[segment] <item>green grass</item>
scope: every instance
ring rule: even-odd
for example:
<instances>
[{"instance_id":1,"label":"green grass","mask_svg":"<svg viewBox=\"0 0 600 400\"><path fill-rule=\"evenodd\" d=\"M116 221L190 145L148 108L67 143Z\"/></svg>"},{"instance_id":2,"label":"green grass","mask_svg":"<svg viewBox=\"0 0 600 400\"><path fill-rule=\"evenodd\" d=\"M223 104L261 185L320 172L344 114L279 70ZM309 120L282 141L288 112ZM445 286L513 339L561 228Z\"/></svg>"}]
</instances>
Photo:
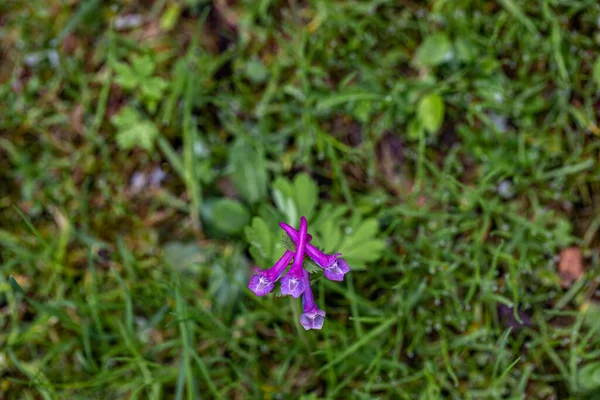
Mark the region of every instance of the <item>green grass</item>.
<instances>
[{"instance_id":1,"label":"green grass","mask_svg":"<svg viewBox=\"0 0 600 400\"><path fill-rule=\"evenodd\" d=\"M108 4L100 1L1 1L0 7L0 399L255 399L319 398L468 399L592 399L600 397L600 127L600 61L598 28L600 9L596 1L540 0L393 2L388 0L312 2L165 0ZM306 214L314 243L327 251L342 251L353 269L343 282L328 282L320 273L312 274L315 299L327 313L323 331L304 331L299 322L301 302L287 297L255 297L246 287L253 266L269 267L284 250L278 221L295 224ZM573 246L581 248L586 272L570 286L563 287L556 266L561 249ZM160 182L149 182L159 168L168 176Z\"/></svg>"}]
</instances>

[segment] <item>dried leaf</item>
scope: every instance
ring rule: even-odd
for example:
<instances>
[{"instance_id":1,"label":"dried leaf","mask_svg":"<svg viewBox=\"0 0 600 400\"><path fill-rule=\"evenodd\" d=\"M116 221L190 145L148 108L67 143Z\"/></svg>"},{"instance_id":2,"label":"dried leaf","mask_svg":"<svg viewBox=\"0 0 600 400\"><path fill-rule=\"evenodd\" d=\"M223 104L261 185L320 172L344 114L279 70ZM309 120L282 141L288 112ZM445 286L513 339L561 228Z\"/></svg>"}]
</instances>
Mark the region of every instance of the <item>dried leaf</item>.
<instances>
[{"instance_id":1,"label":"dried leaf","mask_svg":"<svg viewBox=\"0 0 600 400\"><path fill-rule=\"evenodd\" d=\"M558 268L558 272L561 280L561 286L564 288L568 288L578 279L583 275L584 271L581 250L575 247L572 247L561 250Z\"/></svg>"}]
</instances>

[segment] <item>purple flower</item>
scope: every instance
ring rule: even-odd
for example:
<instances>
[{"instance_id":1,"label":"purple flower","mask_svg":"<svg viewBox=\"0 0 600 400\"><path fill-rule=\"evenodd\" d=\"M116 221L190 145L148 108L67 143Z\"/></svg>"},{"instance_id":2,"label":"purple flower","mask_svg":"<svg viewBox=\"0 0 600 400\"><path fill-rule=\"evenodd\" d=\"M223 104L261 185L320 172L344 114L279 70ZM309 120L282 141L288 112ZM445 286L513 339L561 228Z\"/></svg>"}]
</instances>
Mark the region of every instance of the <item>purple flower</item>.
<instances>
[{"instance_id":1,"label":"purple flower","mask_svg":"<svg viewBox=\"0 0 600 400\"><path fill-rule=\"evenodd\" d=\"M297 274L291 272L282 278L281 283L281 293L284 295L290 295L295 298L298 298L306 290L306 286L302 279L299 278Z\"/></svg>"},{"instance_id":2,"label":"purple flower","mask_svg":"<svg viewBox=\"0 0 600 400\"><path fill-rule=\"evenodd\" d=\"M305 330L316 329L321 330L324 322L325 312L319 309L318 308L314 300L312 291L309 280L309 273L304 270L304 279L306 286L306 288L303 294L302 301L304 313L300 316L300 321Z\"/></svg>"},{"instance_id":3,"label":"purple flower","mask_svg":"<svg viewBox=\"0 0 600 400\"><path fill-rule=\"evenodd\" d=\"M302 266L304 255L304 251L307 244L307 222L305 217L301 217L300 230L296 244L296 250L293 264L286 276L282 278L281 285L281 292L285 295L289 294L296 298L297 298L306 290L307 284L304 278L304 270Z\"/></svg>"},{"instance_id":4,"label":"purple flower","mask_svg":"<svg viewBox=\"0 0 600 400\"><path fill-rule=\"evenodd\" d=\"M306 244L306 254L318 265L324 269L324 274L326 278L335 281L342 281L346 273L350 271L350 269L346 261L342 258L338 258L342 253L337 253L332 255L326 254L322 252L312 244ZM298 243L299 235L295 229L289 225L282 222L280 225L283 230L287 233L294 242Z\"/></svg>"},{"instance_id":5,"label":"purple flower","mask_svg":"<svg viewBox=\"0 0 600 400\"><path fill-rule=\"evenodd\" d=\"M327 279L335 281L343 281L345 274L350 271L350 269L346 261L342 258L336 258L335 262L324 269L324 274Z\"/></svg>"},{"instance_id":6,"label":"purple flower","mask_svg":"<svg viewBox=\"0 0 600 400\"><path fill-rule=\"evenodd\" d=\"M286 251L273 267L267 270L256 270L257 274L253 275L247 287L254 292L258 296L263 296L271 292L274 287L274 284L288 265L291 260L294 256L294 253L290 251Z\"/></svg>"}]
</instances>

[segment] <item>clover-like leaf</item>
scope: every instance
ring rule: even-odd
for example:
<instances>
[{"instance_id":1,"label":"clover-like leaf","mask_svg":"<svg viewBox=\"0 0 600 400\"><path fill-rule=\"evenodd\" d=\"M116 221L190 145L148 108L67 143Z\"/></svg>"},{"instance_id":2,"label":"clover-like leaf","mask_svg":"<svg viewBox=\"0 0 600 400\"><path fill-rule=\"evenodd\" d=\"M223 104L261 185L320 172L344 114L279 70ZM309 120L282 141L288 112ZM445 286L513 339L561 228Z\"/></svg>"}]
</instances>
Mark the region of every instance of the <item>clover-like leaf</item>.
<instances>
[{"instance_id":1,"label":"clover-like leaf","mask_svg":"<svg viewBox=\"0 0 600 400\"><path fill-rule=\"evenodd\" d=\"M111 122L118 130L116 139L119 147L126 150L134 147L139 146L146 150L152 150L155 141L159 133L158 129L153 122L145 118L137 112L134 108L127 106L122 109L118 114L112 117Z\"/></svg>"},{"instance_id":2,"label":"clover-like leaf","mask_svg":"<svg viewBox=\"0 0 600 400\"><path fill-rule=\"evenodd\" d=\"M129 90L133 89L139 85L139 78L133 70L128 64L121 62L114 63L113 68L116 74L115 78L115 82L124 89Z\"/></svg>"},{"instance_id":3,"label":"clover-like leaf","mask_svg":"<svg viewBox=\"0 0 600 400\"><path fill-rule=\"evenodd\" d=\"M150 99L156 100L160 100L162 96L165 89L167 88L168 84L165 80L159 77L152 77L143 81L141 88L143 96L145 96Z\"/></svg>"},{"instance_id":4,"label":"clover-like leaf","mask_svg":"<svg viewBox=\"0 0 600 400\"><path fill-rule=\"evenodd\" d=\"M137 74L143 78L149 77L153 74L155 67L155 63L151 56L147 54L141 56L137 55L132 56L131 61L133 69Z\"/></svg>"}]
</instances>

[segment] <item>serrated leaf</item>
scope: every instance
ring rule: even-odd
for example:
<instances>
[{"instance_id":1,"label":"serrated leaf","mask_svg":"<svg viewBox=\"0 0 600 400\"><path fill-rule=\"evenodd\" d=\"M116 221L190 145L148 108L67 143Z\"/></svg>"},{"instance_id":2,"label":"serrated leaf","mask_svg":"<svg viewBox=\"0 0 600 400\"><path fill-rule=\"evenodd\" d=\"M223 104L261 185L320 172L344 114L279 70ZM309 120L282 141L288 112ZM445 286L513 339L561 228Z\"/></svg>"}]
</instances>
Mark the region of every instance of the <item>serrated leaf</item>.
<instances>
[{"instance_id":1,"label":"serrated leaf","mask_svg":"<svg viewBox=\"0 0 600 400\"><path fill-rule=\"evenodd\" d=\"M323 271L323 269L316 264L313 260L308 257L305 257L303 261L303 266L302 264L303 269L307 271L310 274L318 273Z\"/></svg>"},{"instance_id":2,"label":"serrated leaf","mask_svg":"<svg viewBox=\"0 0 600 400\"><path fill-rule=\"evenodd\" d=\"M231 178L234 185L242 197L249 203L253 204L263 199L267 193L267 176L264 152L261 148L254 147L243 139L239 139L233 146L230 152L229 163L231 170Z\"/></svg>"},{"instance_id":3,"label":"serrated leaf","mask_svg":"<svg viewBox=\"0 0 600 400\"><path fill-rule=\"evenodd\" d=\"M452 45L447 35L441 31L425 38L423 42L416 51L413 61L418 67L429 66L435 66L440 64L447 60L452 53Z\"/></svg>"},{"instance_id":4,"label":"serrated leaf","mask_svg":"<svg viewBox=\"0 0 600 400\"><path fill-rule=\"evenodd\" d=\"M283 234L282 236L282 240L281 242L284 248L289 251L295 252L296 250L296 245L294 241L286 234Z\"/></svg>"},{"instance_id":5,"label":"serrated leaf","mask_svg":"<svg viewBox=\"0 0 600 400\"><path fill-rule=\"evenodd\" d=\"M432 93L422 98L417 107L417 116L422 126L430 133L436 133L441 126L444 118L444 106L443 99L438 95Z\"/></svg>"},{"instance_id":6,"label":"serrated leaf","mask_svg":"<svg viewBox=\"0 0 600 400\"><path fill-rule=\"evenodd\" d=\"M295 197L299 214L306 217L308 219L310 219L316 207L318 199L318 187L308 174L300 173L294 178L294 185Z\"/></svg>"}]
</instances>

